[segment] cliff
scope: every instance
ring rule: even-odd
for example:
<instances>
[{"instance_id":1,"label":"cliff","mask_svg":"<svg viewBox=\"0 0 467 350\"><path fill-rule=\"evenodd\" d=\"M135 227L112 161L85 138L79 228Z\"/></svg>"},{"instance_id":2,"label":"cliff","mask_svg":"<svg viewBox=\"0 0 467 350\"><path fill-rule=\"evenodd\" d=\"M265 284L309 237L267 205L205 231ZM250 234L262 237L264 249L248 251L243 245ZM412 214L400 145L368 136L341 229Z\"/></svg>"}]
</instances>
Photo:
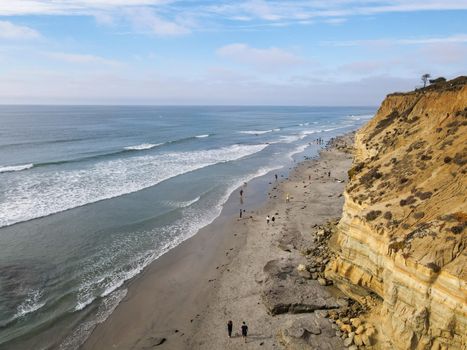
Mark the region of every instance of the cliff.
<instances>
[{"instance_id":1,"label":"cliff","mask_svg":"<svg viewBox=\"0 0 467 350\"><path fill-rule=\"evenodd\" d=\"M349 173L350 180L346 188L343 215L338 227L335 259L328 265L326 273L343 291L365 304L369 299L378 301L369 317L378 325L378 349L467 349L467 206L466 202L467 176L467 76L459 78L414 92L391 94L384 100L375 117L356 134L354 163Z\"/></svg>"}]
</instances>

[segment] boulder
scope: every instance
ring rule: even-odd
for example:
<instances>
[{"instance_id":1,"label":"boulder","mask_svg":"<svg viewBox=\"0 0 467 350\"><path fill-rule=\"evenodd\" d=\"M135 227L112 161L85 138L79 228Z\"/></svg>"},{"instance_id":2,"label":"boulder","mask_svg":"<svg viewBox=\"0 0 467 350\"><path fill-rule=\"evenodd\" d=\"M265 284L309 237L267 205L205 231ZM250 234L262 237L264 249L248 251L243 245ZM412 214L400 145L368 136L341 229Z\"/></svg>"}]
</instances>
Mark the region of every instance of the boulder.
<instances>
[{"instance_id":1,"label":"boulder","mask_svg":"<svg viewBox=\"0 0 467 350\"><path fill-rule=\"evenodd\" d=\"M285 313L298 313L311 312L315 310L339 308L339 305L335 298L315 280L304 280L302 276L298 272L293 261L273 260L266 264L263 270L265 278L261 295L261 298L268 312L273 315Z\"/></svg>"},{"instance_id":2,"label":"boulder","mask_svg":"<svg viewBox=\"0 0 467 350\"><path fill-rule=\"evenodd\" d=\"M309 349L332 350L343 350L345 349L343 341L340 337L336 336L336 331L332 329L331 323L325 318L317 316L313 312L313 314L302 316L294 320L290 326L282 330L279 334L279 341L289 349Z\"/></svg>"},{"instance_id":3,"label":"boulder","mask_svg":"<svg viewBox=\"0 0 467 350\"><path fill-rule=\"evenodd\" d=\"M361 325L362 321L358 318L353 318L350 320L353 327L354 326L356 328L357 328Z\"/></svg>"},{"instance_id":4,"label":"boulder","mask_svg":"<svg viewBox=\"0 0 467 350\"><path fill-rule=\"evenodd\" d=\"M361 326L358 326L355 332L358 336L359 335L363 333L365 329L363 325L359 325Z\"/></svg>"},{"instance_id":5,"label":"boulder","mask_svg":"<svg viewBox=\"0 0 467 350\"><path fill-rule=\"evenodd\" d=\"M344 341L344 346L348 347L352 345L353 343L353 338L346 338Z\"/></svg>"}]
</instances>

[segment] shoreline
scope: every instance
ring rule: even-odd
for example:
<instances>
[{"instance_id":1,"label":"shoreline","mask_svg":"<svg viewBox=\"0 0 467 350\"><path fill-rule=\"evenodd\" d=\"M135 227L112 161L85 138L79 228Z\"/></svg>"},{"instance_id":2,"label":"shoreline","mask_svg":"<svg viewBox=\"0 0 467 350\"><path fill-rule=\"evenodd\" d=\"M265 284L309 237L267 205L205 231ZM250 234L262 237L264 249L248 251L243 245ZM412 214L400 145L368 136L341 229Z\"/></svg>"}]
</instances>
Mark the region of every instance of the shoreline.
<instances>
[{"instance_id":1,"label":"shoreline","mask_svg":"<svg viewBox=\"0 0 467 350\"><path fill-rule=\"evenodd\" d=\"M265 264L272 259L292 261L296 266L300 261L300 255L278 248L278 241L291 223L297 223L293 229L302 232L333 218L340 216L343 202L342 194L345 184L346 173L351 162L351 157L333 147L321 150L317 159L301 161L290 170L288 177L270 185L268 198L257 208L245 212L242 219L221 213L213 222L153 262L135 279L128 283L128 293L111 315L102 323L98 324L80 349L150 349L185 349L236 348L239 338L226 343L225 324L228 319L234 319L234 334L238 332L241 315L249 323L252 342L245 345L255 349L261 342L266 348L281 348L274 334L282 325L297 317L288 315L269 316L261 300L262 286L261 272ZM266 215L276 215L277 221L267 226L265 220ZM266 325L271 331L266 334L257 332L259 328L264 330ZM231 204L238 191L234 191L228 200ZM290 193L290 203L285 203L285 193ZM326 178L324 173L332 169L333 175ZM255 320L248 319L252 311L255 315ZM332 294L340 295L338 291L332 290ZM312 209L313 215L306 214ZM346 138L347 134L337 138Z\"/></svg>"}]
</instances>

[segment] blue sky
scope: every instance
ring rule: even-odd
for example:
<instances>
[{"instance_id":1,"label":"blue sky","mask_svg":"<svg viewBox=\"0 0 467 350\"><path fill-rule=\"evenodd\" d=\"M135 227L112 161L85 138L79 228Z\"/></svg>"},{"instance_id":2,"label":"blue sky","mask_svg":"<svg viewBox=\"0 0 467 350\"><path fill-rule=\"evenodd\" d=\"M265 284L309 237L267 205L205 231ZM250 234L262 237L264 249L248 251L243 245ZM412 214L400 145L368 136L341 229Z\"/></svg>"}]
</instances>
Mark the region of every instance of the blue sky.
<instances>
[{"instance_id":1,"label":"blue sky","mask_svg":"<svg viewBox=\"0 0 467 350\"><path fill-rule=\"evenodd\" d=\"M275 1L257 0L219 1L120 0L1 0L0 8L0 103L41 104L244 104L285 105L378 105L388 92L410 90L420 85L420 76L425 73L450 78L467 73L467 0L315 0Z\"/></svg>"}]
</instances>

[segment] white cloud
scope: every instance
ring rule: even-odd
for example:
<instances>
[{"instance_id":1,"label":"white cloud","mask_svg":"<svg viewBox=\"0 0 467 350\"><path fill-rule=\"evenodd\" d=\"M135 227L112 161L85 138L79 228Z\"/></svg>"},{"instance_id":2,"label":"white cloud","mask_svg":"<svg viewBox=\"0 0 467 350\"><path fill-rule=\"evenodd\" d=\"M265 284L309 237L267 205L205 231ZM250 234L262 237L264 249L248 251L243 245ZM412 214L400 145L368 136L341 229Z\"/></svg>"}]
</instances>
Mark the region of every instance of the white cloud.
<instances>
[{"instance_id":1,"label":"white cloud","mask_svg":"<svg viewBox=\"0 0 467 350\"><path fill-rule=\"evenodd\" d=\"M0 21L0 39L35 39L40 37L40 33L37 31L29 27L14 24L8 21Z\"/></svg>"},{"instance_id":2,"label":"white cloud","mask_svg":"<svg viewBox=\"0 0 467 350\"><path fill-rule=\"evenodd\" d=\"M221 47L216 52L219 56L227 58L235 62L253 66L264 69L273 68L292 66L303 63L303 59L296 55L279 48L273 47L263 49L251 47L243 43L235 43Z\"/></svg>"},{"instance_id":3,"label":"white cloud","mask_svg":"<svg viewBox=\"0 0 467 350\"><path fill-rule=\"evenodd\" d=\"M142 0L9 0L1 0L0 5L0 16L25 15L82 15L99 16L107 21L104 13L112 15L126 9L146 7L163 11L166 16L161 16L160 21L168 21L166 17L184 16L195 17L199 19L209 17L214 20L225 19L242 22L246 20L256 20L269 22L286 21L305 21L317 18L325 18L335 23L352 16L399 12L458 10L467 10L467 0L387 0L383 1L361 0L316 0L312 1L302 0L289 1L277 0L246 0L230 1L226 0L210 1ZM181 30L171 23L165 31L172 32ZM166 23L157 23L163 27Z\"/></svg>"},{"instance_id":4,"label":"white cloud","mask_svg":"<svg viewBox=\"0 0 467 350\"><path fill-rule=\"evenodd\" d=\"M258 18L270 21L274 21L282 19L282 15L272 8L266 1L262 0L252 0L243 4L244 11Z\"/></svg>"},{"instance_id":5,"label":"white cloud","mask_svg":"<svg viewBox=\"0 0 467 350\"><path fill-rule=\"evenodd\" d=\"M336 17L337 18L332 18L324 20L324 22L330 24L334 25L338 25L343 23L347 21L348 20L344 18L340 18Z\"/></svg>"},{"instance_id":6,"label":"white cloud","mask_svg":"<svg viewBox=\"0 0 467 350\"><path fill-rule=\"evenodd\" d=\"M195 25L184 18L180 17L174 20L167 20L156 14L154 10L146 7L138 8L129 9L124 12L126 16L137 30L144 33L157 35L158 36L178 36L187 34L191 32L190 26Z\"/></svg>"},{"instance_id":7,"label":"white cloud","mask_svg":"<svg viewBox=\"0 0 467 350\"><path fill-rule=\"evenodd\" d=\"M325 18L336 24L336 22L341 22L347 17L385 13L425 11L462 10L467 10L467 1L463 0L388 0L382 1L360 0L317 0L313 1L299 0L288 2L280 0L247 0L245 1L237 1L232 3L222 2L216 5L206 6L206 11L216 15L226 16L232 18L238 17L240 18L245 17L258 20L269 21L299 21L308 20L316 18Z\"/></svg>"},{"instance_id":8,"label":"white cloud","mask_svg":"<svg viewBox=\"0 0 467 350\"><path fill-rule=\"evenodd\" d=\"M320 44L334 46L380 46L403 45L419 45L432 44L455 43L467 43L467 34L456 34L444 37L429 37L407 38L402 38L396 39L388 38L368 40L356 40L334 41L325 41Z\"/></svg>"},{"instance_id":9,"label":"white cloud","mask_svg":"<svg viewBox=\"0 0 467 350\"><path fill-rule=\"evenodd\" d=\"M133 7L155 5L163 5L173 2L166 0L85 0L57 0L53 1L47 0L9 0L7 1L0 1L0 16L25 15L54 15L58 14L67 15L71 15L92 14L94 11L119 9L123 7Z\"/></svg>"},{"instance_id":10,"label":"white cloud","mask_svg":"<svg viewBox=\"0 0 467 350\"><path fill-rule=\"evenodd\" d=\"M420 48L419 53L426 59L433 63L442 65L444 67L447 65L455 65L459 64L459 67L467 67L467 45L457 44L459 43L445 42L447 43L436 44L432 44L426 45Z\"/></svg>"},{"instance_id":11,"label":"white cloud","mask_svg":"<svg viewBox=\"0 0 467 350\"><path fill-rule=\"evenodd\" d=\"M114 60L110 60L99 56L88 54L65 53L63 52L44 52L44 55L52 59L53 59L69 63L78 64L100 64L110 66L118 66L123 63Z\"/></svg>"},{"instance_id":12,"label":"white cloud","mask_svg":"<svg viewBox=\"0 0 467 350\"><path fill-rule=\"evenodd\" d=\"M371 14L393 12L406 12L423 11L446 10L467 10L467 2L464 0L413 0L409 1L401 0L393 0L385 3L380 6L364 6L360 8L360 12L366 14Z\"/></svg>"},{"instance_id":13,"label":"white cloud","mask_svg":"<svg viewBox=\"0 0 467 350\"><path fill-rule=\"evenodd\" d=\"M390 62L376 61L357 61L353 62L347 63L339 67L338 70L348 73L354 74L358 76L374 75L374 73L380 70L387 70L391 66Z\"/></svg>"}]
</instances>

